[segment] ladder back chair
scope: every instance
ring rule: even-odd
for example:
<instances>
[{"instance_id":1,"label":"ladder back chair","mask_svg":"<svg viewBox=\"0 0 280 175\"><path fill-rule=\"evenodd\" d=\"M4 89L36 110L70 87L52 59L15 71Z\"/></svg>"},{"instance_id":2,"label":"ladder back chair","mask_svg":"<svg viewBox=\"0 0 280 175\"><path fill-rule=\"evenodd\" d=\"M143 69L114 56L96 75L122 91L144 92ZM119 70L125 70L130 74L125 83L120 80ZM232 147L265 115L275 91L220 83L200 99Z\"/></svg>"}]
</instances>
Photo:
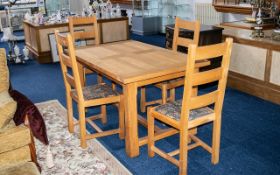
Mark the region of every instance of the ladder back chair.
<instances>
[{"instance_id":1,"label":"ladder back chair","mask_svg":"<svg viewBox=\"0 0 280 175\"><path fill-rule=\"evenodd\" d=\"M187 59L183 99L177 101L171 102L148 109L148 153L151 158L156 153L162 157L179 167L179 174L182 175L187 173L187 156L188 150L192 149L198 146L202 147L212 155L211 162L216 165L219 161L220 140L221 130L221 116L224 97L230 60L231 51L233 39L228 37L225 42L218 44L201 47L194 45L189 45L189 53ZM156 119L178 130L180 139L179 149L168 153L165 152L155 146L154 121ZM211 146L208 145L194 134L190 133L191 129L211 122L213 123L212 142ZM195 61L200 60L211 59L222 55L222 62L221 66L207 71L199 72L195 71ZM216 90L195 96L192 96L192 87L219 81ZM173 157L179 154L179 160ZM214 108L208 107L214 104Z\"/></svg>"},{"instance_id":2,"label":"ladder back chair","mask_svg":"<svg viewBox=\"0 0 280 175\"><path fill-rule=\"evenodd\" d=\"M73 16L68 18L69 22L69 30L72 37L75 42L78 41L85 41L86 45L99 45L100 43L100 38L99 31L98 27L97 20L96 16L84 17L75 17ZM87 69L85 69L85 75L93 73L91 70ZM100 83L102 82L102 78L99 74L97 77L98 78L98 82Z\"/></svg>"},{"instance_id":3,"label":"ladder back chair","mask_svg":"<svg viewBox=\"0 0 280 175\"><path fill-rule=\"evenodd\" d=\"M67 110L68 120L68 128L71 134L74 130L73 111L72 100L76 101L78 106L80 133L81 145L82 149L87 147L86 142L87 139L90 139L119 133L119 136L122 140L124 137L124 113L123 96L109 86L103 83L95 85L87 86L83 87L81 83L78 68L75 52L74 44L71 35L67 33L67 36L61 35L56 29L55 33L62 72L66 91ZM106 115L106 111L101 110L101 114L94 116L88 117L86 118L85 114L85 110L87 107L100 106L106 105L107 104L118 104L119 112L119 128L110 130L104 132L93 120L101 119L103 124L107 120ZM90 124L97 132L93 134L86 134L86 122ZM67 49L67 51L64 50Z\"/></svg>"},{"instance_id":4,"label":"ladder back chair","mask_svg":"<svg viewBox=\"0 0 280 175\"><path fill-rule=\"evenodd\" d=\"M200 25L199 21L189 21L183 20L177 17L176 16L174 34L173 39L173 43L172 50L176 52L177 52L178 46L183 46L188 48L189 44L194 44L198 45L199 39L200 29ZM184 78L178 78L176 79L167 81L155 84L155 87L161 89L162 95L162 99L148 102L146 100L146 92L145 87L141 87L141 102L140 104L141 112L145 112L146 110L146 106L152 105L155 104L165 104L168 100L168 90L170 90L170 101L174 101L175 99L175 87L179 87L184 85ZM183 38L179 36L180 30L180 29L184 29L193 31L193 38ZM202 63L197 63L200 64L204 64Z\"/></svg>"}]
</instances>

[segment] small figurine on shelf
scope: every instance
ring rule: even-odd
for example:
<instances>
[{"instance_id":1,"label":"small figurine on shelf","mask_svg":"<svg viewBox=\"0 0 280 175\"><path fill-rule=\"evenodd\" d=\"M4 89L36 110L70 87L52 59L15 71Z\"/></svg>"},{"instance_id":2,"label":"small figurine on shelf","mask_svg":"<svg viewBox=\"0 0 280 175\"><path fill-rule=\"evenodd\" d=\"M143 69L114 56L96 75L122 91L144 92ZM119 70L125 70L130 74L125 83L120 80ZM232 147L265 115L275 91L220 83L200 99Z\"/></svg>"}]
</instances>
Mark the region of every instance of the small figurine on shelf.
<instances>
[{"instance_id":1,"label":"small figurine on shelf","mask_svg":"<svg viewBox=\"0 0 280 175\"><path fill-rule=\"evenodd\" d=\"M101 18L106 18L106 6L101 6Z\"/></svg>"},{"instance_id":2,"label":"small figurine on shelf","mask_svg":"<svg viewBox=\"0 0 280 175\"><path fill-rule=\"evenodd\" d=\"M255 28L254 26L254 31L252 33L252 37L264 37L263 27L261 25L263 24L262 13L261 8L259 8L258 11L256 21L257 26Z\"/></svg>"},{"instance_id":3,"label":"small figurine on shelf","mask_svg":"<svg viewBox=\"0 0 280 175\"><path fill-rule=\"evenodd\" d=\"M33 23L37 25L39 25L39 21L40 23L39 18L39 14L34 14L34 18Z\"/></svg>"},{"instance_id":4,"label":"small figurine on shelf","mask_svg":"<svg viewBox=\"0 0 280 175\"><path fill-rule=\"evenodd\" d=\"M16 62L14 63L21 63L22 62L20 58L21 54L20 56L20 50L18 46L16 45L15 44L14 51L16 57L14 61Z\"/></svg>"},{"instance_id":5,"label":"small figurine on shelf","mask_svg":"<svg viewBox=\"0 0 280 175\"><path fill-rule=\"evenodd\" d=\"M88 16L93 16L94 14L93 7L91 6L89 6L88 11Z\"/></svg>"},{"instance_id":6,"label":"small figurine on shelf","mask_svg":"<svg viewBox=\"0 0 280 175\"><path fill-rule=\"evenodd\" d=\"M56 21L59 22L60 22L62 18L60 10L59 9L56 15Z\"/></svg>"},{"instance_id":7,"label":"small figurine on shelf","mask_svg":"<svg viewBox=\"0 0 280 175\"><path fill-rule=\"evenodd\" d=\"M30 22L32 22L32 14L31 16L29 12L27 12L24 17L24 19Z\"/></svg>"},{"instance_id":8,"label":"small figurine on shelf","mask_svg":"<svg viewBox=\"0 0 280 175\"><path fill-rule=\"evenodd\" d=\"M42 13L38 13L39 23L40 25L44 24L44 18Z\"/></svg>"},{"instance_id":9,"label":"small figurine on shelf","mask_svg":"<svg viewBox=\"0 0 280 175\"><path fill-rule=\"evenodd\" d=\"M121 9L118 3L116 6L116 15L117 17L121 17Z\"/></svg>"},{"instance_id":10,"label":"small figurine on shelf","mask_svg":"<svg viewBox=\"0 0 280 175\"><path fill-rule=\"evenodd\" d=\"M106 7L107 11L106 16L107 14L107 18L110 18L113 10L113 8L112 4L110 0L108 0L106 3Z\"/></svg>"},{"instance_id":11,"label":"small figurine on shelf","mask_svg":"<svg viewBox=\"0 0 280 175\"><path fill-rule=\"evenodd\" d=\"M29 56L28 58L29 54L29 51L27 47L25 46L23 49L24 60L26 61L29 60Z\"/></svg>"}]
</instances>

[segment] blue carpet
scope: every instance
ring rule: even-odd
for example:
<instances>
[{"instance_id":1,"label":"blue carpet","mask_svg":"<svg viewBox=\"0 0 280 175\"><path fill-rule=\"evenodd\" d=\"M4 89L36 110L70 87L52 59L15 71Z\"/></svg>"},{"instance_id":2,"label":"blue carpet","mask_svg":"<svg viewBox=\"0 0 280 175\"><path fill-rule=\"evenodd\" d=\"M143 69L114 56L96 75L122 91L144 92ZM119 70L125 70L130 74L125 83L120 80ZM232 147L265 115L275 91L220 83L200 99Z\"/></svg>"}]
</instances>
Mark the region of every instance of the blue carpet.
<instances>
[{"instance_id":1,"label":"blue carpet","mask_svg":"<svg viewBox=\"0 0 280 175\"><path fill-rule=\"evenodd\" d=\"M194 149L189 152L189 156L188 171L189 175L211 174L216 175L231 175L240 174L257 175L272 174L276 175L280 174L280 133L279 129L280 121L280 106L229 88L227 88L223 110L220 163L216 165L211 165L211 157L206 151L201 148ZM34 102L40 102L48 100L57 99L65 106L65 95L64 86L59 64L39 64L35 61L30 61L22 65L9 64L12 84L14 88L24 93ZM131 159L126 156L124 147L125 143L119 140L117 135L99 139L104 146L134 174L145 174L149 175L156 174L161 175L174 174L178 173L177 167L158 156L150 159L147 155L147 146L141 147L139 157ZM132 40L133 39L163 47L165 43L164 36L160 35L148 36L144 37L135 35L131 35ZM172 150L178 148L178 136L173 136L162 141L156 142L158 146L165 150ZM108 110L108 124L102 128L111 128L117 126L117 111L115 107L109 105ZM207 142L211 142L211 125L206 125L199 128L198 134ZM147 88L148 96L148 100L160 97L160 91L150 86ZM99 113L99 108L93 108L89 110L88 115ZM146 129L139 125L139 135L146 135ZM92 76L88 78L90 83L96 82L96 77ZM177 99L182 95L182 88L178 90ZM210 87L200 88L200 92L207 91ZM6 47L4 43L0 43L1 47ZM93 132L92 128L88 127L88 129ZM22 46L23 42L18 44ZM77 117L77 110L75 114Z\"/></svg>"}]
</instances>

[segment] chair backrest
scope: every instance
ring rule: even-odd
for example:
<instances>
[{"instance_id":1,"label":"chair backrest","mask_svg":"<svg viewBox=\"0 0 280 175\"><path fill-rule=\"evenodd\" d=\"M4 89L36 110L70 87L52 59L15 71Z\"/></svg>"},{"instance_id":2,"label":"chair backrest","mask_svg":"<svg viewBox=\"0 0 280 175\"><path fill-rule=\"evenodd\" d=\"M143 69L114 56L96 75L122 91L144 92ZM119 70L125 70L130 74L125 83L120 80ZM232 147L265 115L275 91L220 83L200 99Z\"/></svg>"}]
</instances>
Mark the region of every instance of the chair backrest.
<instances>
[{"instance_id":1,"label":"chair backrest","mask_svg":"<svg viewBox=\"0 0 280 175\"><path fill-rule=\"evenodd\" d=\"M188 47L190 45L188 44L193 44L198 45L199 40L200 28L200 22L198 21L187 21L182 19L178 17L176 17L175 23L175 27L174 32L172 50L177 52L178 46ZM179 36L180 30L180 29L184 29L188 30L193 31L194 34L192 39L190 38L184 38Z\"/></svg>"},{"instance_id":2,"label":"chair backrest","mask_svg":"<svg viewBox=\"0 0 280 175\"><path fill-rule=\"evenodd\" d=\"M186 69L185 80L184 92L183 97L181 116L182 123L187 124L189 114L191 110L208 106L214 103L214 112L219 118L221 114L224 97L226 86L227 78L229 67L231 51L233 42L232 38L226 38L226 41L222 43L200 47L192 44L189 47ZM217 57L222 57L221 63L220 67L215 68L201 72L195 71L195 62L202 60L209 60ZM192 95L192 88L201 85L206 84L218 81L217 88L213 91L205 93L201 95L195 96ZM182 117L186 115L188 117Z\"/></svg>"},{"instance_id":3,"label":"chair backrest","mask_svg":"<svg viewBox=\"0 0 280 175\"><path fill-rule=\"evenodd\" d=\"M74 89L77 91L77 95L79 99L80 100L84 100L84 98L82 92L82 88L78 66L75 53L75 50L72 38L70 34L65 35L61 34L60 34L58 30L56 30L55 33L59 57L64 81L66 90L66 93L70 93L71 90Z\"/></svg>"},{"instance_id":4,"label":"chair backrest","mask_svg":"<svg viewBox=\"0 0 280 175\"><path fill-rule=\"evenodd\" d=\"M71 16L73 17L69 17L69 30L72 37L74 41L81 40L92 40L94 39L96 45L100 44L99 30L98 29L97 20L96 16L84 17L75 17Z\"/></svg>"}]
</instances>

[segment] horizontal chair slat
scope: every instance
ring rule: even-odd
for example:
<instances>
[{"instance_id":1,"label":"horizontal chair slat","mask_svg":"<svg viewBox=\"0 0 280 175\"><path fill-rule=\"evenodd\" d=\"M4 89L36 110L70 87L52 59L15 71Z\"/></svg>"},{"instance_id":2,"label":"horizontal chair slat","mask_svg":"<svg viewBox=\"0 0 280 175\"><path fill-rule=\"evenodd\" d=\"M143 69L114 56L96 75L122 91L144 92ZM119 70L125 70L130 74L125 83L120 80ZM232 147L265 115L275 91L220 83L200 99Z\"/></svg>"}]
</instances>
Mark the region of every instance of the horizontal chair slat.
<instances>
[{"instance_id":1,"label":"horizontal chair slat","mask_svg":"<svg viewBox=\"0 0 280 175\"><path fill-rule=\"evenodd\" d=\"M177 40L177 45L183 46L187 46L186 45L194 43L195 42L191 39L178 37Z\"/></svg>"},{"instance_id":2,"label":"horizontal chair slat","mask_svg":"<svg viewBox=\"0 0 280 175\"><path fill-rule=\"evenodd\" d=\"M225 52L226 44L224 43L220 43L222 44L217 44L211 45L200 47L197 48L196 57L195 59L198 60L212 59L224 55L224 50Z\"/></svg>"},{"instance_id":3,"label":"horizontal chair slat","mask_svg":"<svg viewBox=\"0 0 280 175\"><path fill-rule=\"evenodd\" d=\"M80 32L75 32L74 35L75 39L88 39L90 37L94 38L95 36L95 32L93 31L86 31L88 32L82 31L78 31Z\"/></svg>"},{"instance_id":4,"label":"horizontal chair slat","mask_svg":"<svg viewBox=\"0 0 280 175\"><path fill-rule=\"evenodd\" d=\"M178 23L179 30L181 28L186 29L190 29L195 30L196 25L197 24L192 21L188 21L180 19L178 19L179 20Z\"/></svg>"},{"instance_id":5,"label":"horizontal chair slat","mask_svg":"<svg viewBox=\"0 0 280 175\"><path fill-rule=\"evenodd\" d=\"M218 96L218 90L212 92L207 94L194 97L191 98L191 102L189 103L191 103L190 107L191 109L195 109L207 106L214 103L216 100Z\"/></svg>"},{"instance_id":6,"label":"horizontal chair slat","mask_svg":"<svg viewBox=\"0 0 280 175\"><path fill-rule=\"evenodd\" d=\"M194 86L201 85L216 81L221 79L222 75L222 68L220 68L222 67L218 68L207 71L195 73L194 74L192 77L192 85Z\"/></svg>"},{"instance_id":7,"label":"horizontal chair slat","mask_svg":"<svg viewBox=\"0 0 280 175\"><path fill-rule=\"evenodd\" d=\"M68 46L68 42L66 38L59 35L57 35L57 43L60 45L64 46Z\"/></svg>"},{"instance_id":8,"label":"horizontal chair slat","mask_svg":"<svg viewBox=\"0 0 280 175\"><path fill-rule=\"evenodd\" d=\"M72 63L71 62L70 57L64 54L62 54L61 57L63 64L64 64L68 67L72 67Z\"/></svg>"},{"instance_id":9,"label":"horizontal chair slat","mask_svg":"<svg viewBox=\"0 0 280 175\"><path fill-rule=\"evenodd\" d=\"M67 81L72 87L76 87L74 77L73 77L67 73L65 73L65 76Z\"/></svg>"},{"instance_id":10,"label":"horizontal chair slat","mask_svg":"<svg viewBox=\"0 0 280 175\"><path fill-rule=\"evenodd\" d=\"M95 20L93 18L89 17L90 18L85 17L81 18L80 17L78 18L72 17L72 21L74 26L79 25L89 25L95 23Z\"/></svg>"}]
</instances>

